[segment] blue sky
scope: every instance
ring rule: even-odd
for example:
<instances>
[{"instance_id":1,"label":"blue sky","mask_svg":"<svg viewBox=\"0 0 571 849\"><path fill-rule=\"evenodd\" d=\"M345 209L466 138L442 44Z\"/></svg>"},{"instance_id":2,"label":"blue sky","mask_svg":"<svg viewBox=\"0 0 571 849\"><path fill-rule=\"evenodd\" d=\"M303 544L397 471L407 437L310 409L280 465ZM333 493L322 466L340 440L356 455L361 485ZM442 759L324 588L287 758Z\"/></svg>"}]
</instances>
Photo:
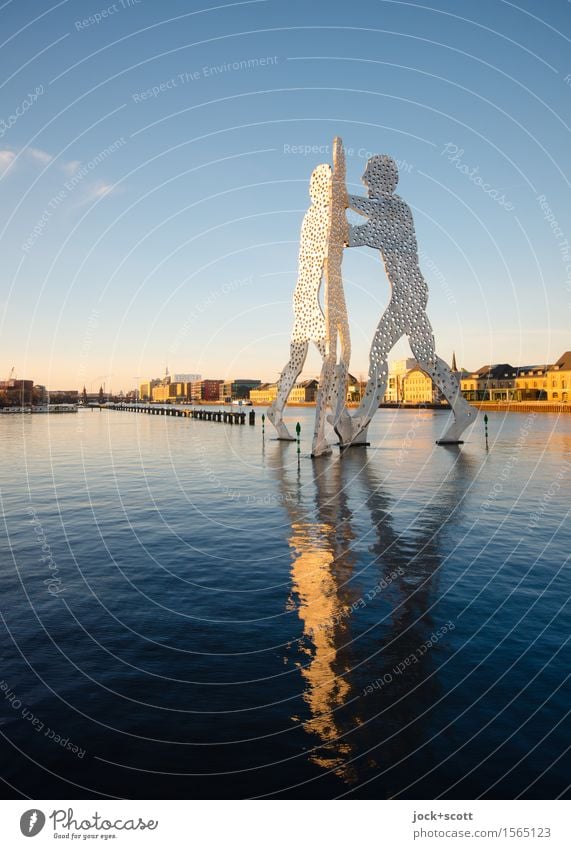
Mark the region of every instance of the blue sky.
<instances>
[{"instance_id":1,"label":"blue sky","mask_svg":"<svg viewBox=\"0 0 571 849\"><path fill-rule=\"evenodd\" d=\"M19 2L0 4L2 75L0 86L1 287L0 368L57 388L105 385L125 391L142 378L170 372L200 372L206 377L256 377L273 381L287 359L299 232L312 168L328 160L332 136L341 134L346 147L350 192L363 191L360 179L369 153L390 153L402 166L399 190L414 212L422 267L431 291L428 309L441 355L471 369L488 362L534 363L552 361L571 346L571 263L565 244L570 237L568 120L571 114L570 3L538 0L422 3L369 0L360 3L265 0L205 7L199 2ZM354 374L366 373L370 340L390 293L377 251L353 248L345 254L344 277L352 327ZM319 371L315 354L308 360L307 377ZM395 349L394 358L408 354L404 342Z\"/></svg>"}]
</instances>

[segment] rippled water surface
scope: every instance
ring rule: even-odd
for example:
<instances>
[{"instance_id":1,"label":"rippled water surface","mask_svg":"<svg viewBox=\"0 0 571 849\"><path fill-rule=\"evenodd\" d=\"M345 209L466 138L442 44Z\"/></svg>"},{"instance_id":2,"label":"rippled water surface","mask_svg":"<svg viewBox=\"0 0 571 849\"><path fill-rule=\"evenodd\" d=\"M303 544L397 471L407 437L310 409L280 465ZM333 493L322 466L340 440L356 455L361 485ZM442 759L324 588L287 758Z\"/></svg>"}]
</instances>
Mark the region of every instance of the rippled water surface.
<instances>
[{"instance_id":1,"label":"rippled water surface","mask_svg":"<svg viewBox=\"0 0 571 849\"><path fill-rule=\"evenodd\" d=\"M481 418L461 448L436 447L446 413L380 410L370 433L372 446L312 461L308 456L314 410L289 408L289 419L303 424L300 463L294 444L262 439L259 413L256 427L237 427L177 418L98 410L58 416L5 416L0 419L2 532L0 719L3 776L8 794L40 798L104 796L154 798L282 796L407 798L556 797L568 787L568 670L571 455L571 416L489 414L490 450L486 453Z\"/></svg>"}]
</instances>

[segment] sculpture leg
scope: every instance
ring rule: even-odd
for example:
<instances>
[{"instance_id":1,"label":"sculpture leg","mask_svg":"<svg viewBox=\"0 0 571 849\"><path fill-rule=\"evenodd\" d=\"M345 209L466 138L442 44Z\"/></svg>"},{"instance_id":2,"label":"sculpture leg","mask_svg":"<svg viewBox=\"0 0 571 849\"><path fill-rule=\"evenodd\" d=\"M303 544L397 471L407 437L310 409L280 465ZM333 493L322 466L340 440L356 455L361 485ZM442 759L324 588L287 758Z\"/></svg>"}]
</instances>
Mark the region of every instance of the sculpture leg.
<instances>
[{"instance_id":1,"label":"sculpture leg","mask_svg":"<svg viewBox=\"0 0 571 849\"><path fill-rule=\"evenodd\" d=\"M342 446L366 444L368 427L379 406L385 393L388 377L388 354L403 334L404 330L401 324L400 316L396 315L393 306L389 304L376 330L371 347L368 383L363 397L359 406L353 416L349 416L346 409L339 418L336 429Z\"/></svg>"},{"instance_id":2,"label":"sculpture leg","mask_svg":"<svg viewBox=\"0 0 571 849\"><path fill-rule=\"evenodd\" d=\"M290 346L290 359L283 370L278 383L276 400L268 407L267 416L278 432L278 439L290 441L295 441L295 437L290 434L287 427L283 421L283 411L291 391L304 365L308 349L308 342L292 342Z\"/></svg>"},{"instance_id":3,"label":"sculpture leg","mask_svg":"<svg viewBox=\"0 0 571 849\"><path fill-rule=\"evenodd\" d=\"M441 438L437 440L437 444L457 444L462 442L461 437L466 428L475 420L475 410L467 402L461 394L459 382L446 363L434 353L434 339L428 318L424 316L417 323L415 329L409 338L411 349L422 370L429 375L434 383L448 402L453 413L453 420Z\"/></svg>"},{"instance_id":4,"label":"sculpture leg","mask_svg":"<svg viewBox=\"0 0 571 849\"><path fill-rule=\"evenodd\" d=\"M360 442L366 443L366 431L362 431L359 435L356 434L353 421L346 406L347 369L343 363L338 363L335 368L335 387L332 399L332 413L328 417L328 421L333 427L339 438L340 445L343 446L352 442L353 437Z\"/></svg>"},{"instance_id":5,"label":"sculpture leg","mask_svg":"<svg viewBox=\"0 0 571 849\"><path fill-rule=\"evenodd\" d=\"M316 343L323 359L316 404L316 413L314 434L311 453L313 457L319 456L324 454L331 453L331 447L325 437L325 422L326 410L331 402L331 393L333 390L333 386L335 363L334 357L331 353L327 354L325 341L321 341Z\"/></svg>"},{"instance_id":6,"label":"sculpture leg","mask_svg":"<svg viewBox=\"0 0 571 849\"><path fill-rule=\"evenodd\" d=\"M327 418L328 422L332 425L339 436L339 429L347 433L350 427L349 414L346 408L347 386L351 349L345 306L343 302L342 317L337 327L341 343L341 351L340 362L334 366L334 374L330 405L332 412ZM341 424L338 423L343 420Z\"/></svg>"}]
</instances>

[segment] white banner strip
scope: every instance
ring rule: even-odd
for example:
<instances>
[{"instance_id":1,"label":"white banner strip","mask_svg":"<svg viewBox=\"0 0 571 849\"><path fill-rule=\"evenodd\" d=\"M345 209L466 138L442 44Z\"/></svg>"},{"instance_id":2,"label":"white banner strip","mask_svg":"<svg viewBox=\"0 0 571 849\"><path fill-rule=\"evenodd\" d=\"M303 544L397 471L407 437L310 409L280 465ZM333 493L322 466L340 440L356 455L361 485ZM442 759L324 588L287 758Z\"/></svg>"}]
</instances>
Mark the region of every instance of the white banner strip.
<instances>
[{"instance_id":1,"label":"white banner strip","mask_svg":"<svg viewBox=\"0 0 571 849\"><path fill-rule=\"evenodd\" d=\"M353 849L358 846L403 849L426 846L459 847L466 846L542 847L546 849L566 849L570 846L569 827L570 817L569 802L539 801L341 801L169 801L161 800L117 801L30 801L0 801L3 846L62 844L110 845L119 847L146 846L225 849L246 846L250 849L291 849L298 846L302 849Z\"/></svg>"}]
</instances>

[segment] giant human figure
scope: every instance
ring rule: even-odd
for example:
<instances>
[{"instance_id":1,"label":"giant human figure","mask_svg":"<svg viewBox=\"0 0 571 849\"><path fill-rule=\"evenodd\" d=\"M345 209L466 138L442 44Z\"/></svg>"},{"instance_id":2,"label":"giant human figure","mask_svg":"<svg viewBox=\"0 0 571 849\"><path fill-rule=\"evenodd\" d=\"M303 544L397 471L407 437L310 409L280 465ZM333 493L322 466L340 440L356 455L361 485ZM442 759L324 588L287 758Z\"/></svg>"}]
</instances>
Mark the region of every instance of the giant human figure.
<instances>
[{"instance_id":1,"label":"giant human figure","mask_svg":"<svg viewBox=\"0 0 571 849\"><path fill-rule=\"evenodd\" d=\"M350 352L349 329L342 283L341 264L347 229L345 214L347 198L345 186L345 164L341 138L335 138L333 145L334 172L328 164L317 165L311 176L310 187L311 205L304 217L301 232L297 282L294 294L294 322L290 345L290 357L279 378L276 399L268 409L268 418L276 428L280 440L294 440L283 420L283 412L291 391L305 364L310 342L315 344L322 358L312 449L313 457L332 451L325 437L325 418L327 408L342 408L345 401ZM324 280L324 310L321 305L319 294ZM341 348L340 362L337 363L338 340Z\"/></svg>"},{"instance_id":2,"label":"giant human figure","mask_svg":"<svg viewBox=\"0 0 571 849\"><path fill-rule=\"evenodd\" d=\"M377 327L370 350L370 360L367 386L357 410L351 416L345 407L344 400L339 393L335 410L330 418L343 446L366 444L368 427L384 396L388 374L387 356L399 339L406 335L412 352L420 367L432 380L449 403L453 413L453 420L437 444L459 443L466 427L474 420L473 411L461 394L458 380L444 361L436 355L433 331L426 312L428 288L419 267L417 244L412 213L407 204L394 192L398 182L398 168L393 159L385 155L377 155L369 158L362 180L368 190L368 198L349 194L348 207L368 218L366 224L349 227L348 247L368 246L379 250L391 287L390 301Z\"/></svg>"}]
</instances>

